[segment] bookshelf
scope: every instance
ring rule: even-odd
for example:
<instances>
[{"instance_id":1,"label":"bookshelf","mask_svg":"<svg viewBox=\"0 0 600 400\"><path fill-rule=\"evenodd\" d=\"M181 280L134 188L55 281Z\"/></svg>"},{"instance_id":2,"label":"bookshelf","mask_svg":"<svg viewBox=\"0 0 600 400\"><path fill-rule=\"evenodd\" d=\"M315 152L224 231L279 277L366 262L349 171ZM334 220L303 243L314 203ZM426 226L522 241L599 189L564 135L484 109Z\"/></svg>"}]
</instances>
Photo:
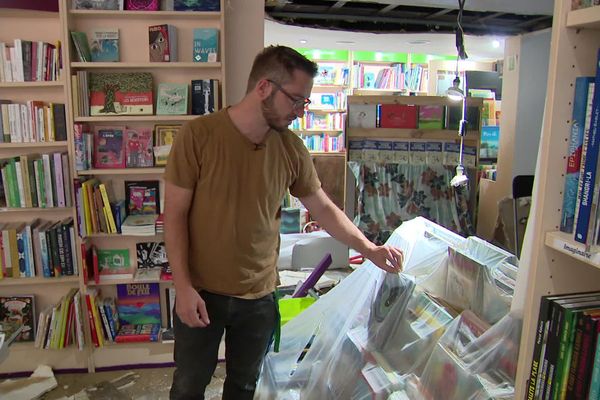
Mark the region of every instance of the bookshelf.
<instances>
[{"instance_id":1,"label":"bookshelf","mask_svg":"<svg viewBox=\"0 0 600 400\"><path fill-rule=\"evenodd\" d=\"M558 232L563 198L564 176L572 110L575 79L580 76L595 76L596 57L599 46L600 5L571 12L571 0L560 0L555 2L544 118L533 192L533 201L523 248L512 310L523 315L523 324L518 365L515 398L524 398L531 365L541 295L569 293L600 289L598 265L599 253L589 253L569 236Z\"/></svg>"}]
</instances>

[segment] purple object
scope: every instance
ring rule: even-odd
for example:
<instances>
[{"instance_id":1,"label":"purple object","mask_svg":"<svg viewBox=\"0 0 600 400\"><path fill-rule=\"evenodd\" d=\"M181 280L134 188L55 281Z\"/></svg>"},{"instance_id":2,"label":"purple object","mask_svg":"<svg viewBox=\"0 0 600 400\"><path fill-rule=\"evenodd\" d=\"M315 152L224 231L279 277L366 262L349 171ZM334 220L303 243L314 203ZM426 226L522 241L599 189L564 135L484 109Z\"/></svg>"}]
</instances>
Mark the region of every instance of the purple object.
<instances>
[{"instance_id":1,"label":"purple object","mask_svg":"<svg viewBox=\"0 0 600 400\"><path fill-rule=\"evenodd\" d=\"M0 8L25 9L44 11L59 12L58 1L56 0L0 0Z\"/></svg>"},{"instance_id":2,"label":"purple object","mask_svg":"<svg viewBox=\"0 0 600 400\"><path fill-rule=\"evenodd\" d=\"M312 272L308 277L296 291L292 296L293 298L304 297L308 294L309 289L313 288L314 286L326 270L332 263L332 257L330 253L327 253L323 258L317 265Z\"/></svg>"}]
</instances>

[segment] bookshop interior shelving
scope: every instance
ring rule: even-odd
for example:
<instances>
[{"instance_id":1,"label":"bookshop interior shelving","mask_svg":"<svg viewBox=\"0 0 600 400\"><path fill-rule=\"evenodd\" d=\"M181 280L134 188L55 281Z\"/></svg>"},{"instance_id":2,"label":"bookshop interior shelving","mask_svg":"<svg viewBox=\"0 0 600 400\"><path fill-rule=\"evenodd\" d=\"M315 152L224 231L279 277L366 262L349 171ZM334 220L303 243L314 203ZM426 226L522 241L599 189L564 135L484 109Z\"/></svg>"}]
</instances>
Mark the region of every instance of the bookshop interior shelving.
<instances>
[{"instance_id":1,"label":"bookshop interior shelving","mask_svg":"<svg viewBox=\"0 0 600 400\"><path fill-rule=\"evenodd\" d=\"M117 199L124 198L124 180L160 180L160 188L163 189L162 175L165 167L75 170L73 123L83 123L94 126L152 127L157 124L182 124L196 117L191 115L87 116L79 116L72 95L77 88L72 86L71 76L79 71L102 72L151 72L153 80L153 93L157 92L158 83L177 83L190 85L192 79L218 79L220 104L226 105L225 56L225 12L169 11L131 11L77 10L71 9L71 1L59 0L59 12L43 12L31 10L0 9L2 24L0 31L0 42L12 43L16 39L61 43L62 69L59 81L37 82L0 82L0 98L23 104L31 100L66 104L67 141L27 143L0 143L0 159L53 152L68 153L70 178L83 180L93 177L104 183L110 182ZM34 370L39 364L47 364L56 369L86 369L93 372L96 368L124 364L172 362L172 344L153 343L109 344L99 348L93 347L87 316L84 311L85 348L80 352L74 344L59 350L36 349L31 342L13 343L9 357L0 367L0 373ZM60 301L71 288L78 288L83 295L93 287L104 295L116 297L116 283L132 283L132 280L116 280L107 284L85 283L81 273L77 276L53 278L5 278L0 280L0 290L3 296L30 294L35 296L36 313ZM89 38L94 29L119 28L119 62L80 62L70 37L70 31L86 32ZM148 26L160 24L171 24L177 27L178 62L148 62ZM59 221L69 217L77 221L76 206L59 208L1 208L2 223L10 222L29 223L36 219ZM77 239L77 246L94 244L100 248L128 248L132 262L135 266L136 242L164 241L162 234L141 237L115 234L91 234ZM198 63L192 61L193 33L194 28L215 28L219 30L219 57L217 62ZM161 311L167 308L164 289L171 286L171 281L160 281ZM82 265L81 252L77 251L78 265ZM166 312L161 316L164 327L166 323ZM121 357L126 348L128 357ZM226 6L221 2L221 11Z\"/></svg>"},{"instance_id":2,"label":"bookshop interior shelving","mask_svg":"<svg viewBox=\"0 0 600 400\"><path fill-rule=\"evenodd\" d=\"M548 82L542 134L537 164L532 206L520 264L517 286L512 309L523 314L523 326L518 365L515 398L525 398L535 339L541 295L572 293L591 290L600 290L598 254L589 251L586 247L575 242L571 235L559 232L563 194L566 158L569 137L575 79L581 76L594 76L596 72L596 58L600 43L600 6L571 11L571 0L557 0L555 4L549 65Z\"/></svg>"}]
</instances>

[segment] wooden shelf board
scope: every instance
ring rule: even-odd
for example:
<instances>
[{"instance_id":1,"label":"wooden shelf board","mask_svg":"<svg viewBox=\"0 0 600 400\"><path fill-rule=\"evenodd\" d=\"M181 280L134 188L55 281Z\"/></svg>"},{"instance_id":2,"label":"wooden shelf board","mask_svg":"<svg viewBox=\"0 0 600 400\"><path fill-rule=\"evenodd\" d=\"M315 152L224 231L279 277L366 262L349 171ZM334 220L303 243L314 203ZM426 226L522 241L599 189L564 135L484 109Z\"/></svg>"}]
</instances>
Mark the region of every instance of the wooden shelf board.
<instances>
[{"instance_id":1,"label":"wooden shelf board","mask_svg":"<svg viewBox=\"0 0 600 400\"><path fill-rule=\"evenodd\" d=\"M572 234L557 231L546 233L545 244L549 247L554 249L562 253L569 255L573 258L598 268L600 268L600 252L593 253L587 250L585 245L577 242L573 239Z\"/></svg>"},{"instance_id":2,"label":"wooden shelf board","mask_svg":"<svg viewBox=\"0 0 600 400\"><path fill-rule=\"evenodd\" d=\"M444 96L389 96L385 95L375 96L370 95L364 96L354 96L348 96L347 101L348 105L355 104L403 104L426 105L461 105L461 102L453 101ZM469 106L483 107L483 99L481 98L468 97L467 102Z\"/></svg>"},{"instance_id":3,"label":"wooden shelf board","mask_svg":"<svg viewBox=\"0 0 600 400\"><path fill-rule=\"evenodd\" d=\"M71 62L71 68L98 69L175 69L188 69L193 68L210 69L221 68L221 62Z\"/></svg>"},{"instance_id":4,"label":"wooden shelf board","mask_svg":"<svg viewBox=\"0 0 600 400\"><path fill-rule=\"evenodd\" d=\"M600 30L600 6L593 6L569 12L567 16L567 21L566 26L572 28L583 28Z\"/></svg>"},{"instance_id":5,"label":"wooden shelf board","mask_svg":"<svg viewBox=\"0 0 600 400\"><path fill-rule=\"evenodd\" d=\"M0 17L3 18L9 17L28 18L41 18L58 19L59 12L49 11L45 11L29 9L20 9L4 8L0 8Z\"/></svg>"},{"instance_id":6,"label":"wooden shelf board","mask_svg":"<svg viewBox=\"0 0 600 400\"><path fill-rule=\"evenodd\" d=\"M0 88L32 88L55 87L63 87L65 83L61 80L56 81L38 81L16 82L0 82Z\"/></svg>"},{"instance_id":7,"label":"wooden shelf board","mask_svg":"<svg viewBox=\"0 0 600 400\"><path fill-rule=\"evenodd\" d=\"M342 90L349 88L345 85L327 84L315 84L312 91L315 92L339 91Z\"/></svg>"},{"instance_id":8,"label":"wooden shelf board","mask_svg":"<svg viewBox=\"0 0 600 400\"><path fill-rule=\"evenodd\" d=\"M101 116L79 117L74 118L75 122L113 122L126 121L133 122L140 121L138 122L153 121L157 122L168 121L185 121L192 120L200 116L198 115L130 115L110 115L106 116Z\"/></svg>"},{"instance_id":9,"label":"wooden shelf board","mask_svg":"<svg viewBox=\"0 0 600 400\"><path fill-rule=\"evenodd\" d=\"M313 151L309 151L310 155L312 156L316 156L323 157L321 156L334 157L345 157L346 155L346 153L344 151L340 152L333 152L335 151L329 152L323 152Z\"/></svg>"},{"instance_id":10,"label":"wooden shelf board","mask_svg":"<svg viewBox=\"0 0 600 400\"><path fill-rule=\"evenodd\" d=\"M334 109L316 108L309 108L308 110L309 112L322 113L342 113L346 112L346 109Z\"/></svg>"},{"instance_id":11,"label":"wooden shelf board","mask_svg":"<svg viewBox=\"0 0 600 400\"><path fill-rule=\"evenodd\" d=\"M46 278L42 277L24 278L7 278L7 277L0 279L0 286L13 286L36 285L42 285L51 283L54 284L59 283L66 284L75 283L79 282L79 276L64 276L66 277Z\"/></svg>"},{"instance_id":12,"label":"wooden shelf board","mask_svg":"<svg viewBox=\"0 0 600 400\"><path fill-rule=\"evenodd\" d=\"M347 128L346 131L348 138L360 137L365 138L379 138L398 139L403 138L408 139L447 140L458 140L459 138L457 131L453 130L430 130L408 129L382 128ZM469 131L465 136L465 142L478 142L478 137L474 131Z\"/></svg>"},{"instance_id":13,"label":"wooden shelf board","mask_svg":"<svg viewBox=\"0 0 600 400\"><path fill-rule=\"evenodd\" d=\"M134 18L147 19L181 18L200 19L218 19L222 16L220 12L188 11L143 11L121 10L69 10L69 14L73 16L82 17L99 18L103 17L112 18L121 18L130 19Z\"/></svg>"},{"instance_id":14,"label":"wooden shelf board","mask_svg":"<svg viewBox=\"0 0 600 400\"><path fill-rule=\"evenodd\" d=\"M128 279L127 278L123 279L110 279L102 280L98 283L96 283L92 280L88 281L87 286L107 286L119 284L146 283L169 283L173 281L169 280L151 279L138 280L136 281L132 278Z\"/></svg>"},{"instance_id":15,"label":"wooden shelf board","mask_svg":"<svg viewBox=\"0 0 600 400\"><path fill-rule=\"evenodd\" d=\"M293 130L294 133L301 135L315 135L324 134L336 136L342 133L344 131L341 129L337 130Z\"/></svg>"},{"instance_id":16,"label":"wooden shelf board","mask_svg":"<svg viewBox=\"0 0 600 400\"><path fill-rule=\"evenodd\" d=\"M44 142L22 143L0 143L0 150L5 149L14 149L35 148L49 148L64 147L64 148L68 147L68 141L56 141L54 142Z\"/></svg>"},{"instance_id":17,"label":"wooden shelf board","mask_svg":"<svg viewBox=\"0 0 600 400\"><path fill-rule=\"evenodd\" d=\"M2 207L4 208L0 208L0 212L23 213L36 213L40 212L45 213L59 213L72 212L73 208L71 207L49 207L45 208L35 207L12 208L6 207Z\"/></svg>"},{"instance_id":18,"label":"wooden shelf board","mask_svg":"<svg viewBox=\"0 0 600 400\"><path fill-rule=\"evenodd\" d=\"M153 235L129 235L114 233L115 234L103 233L95 233L93 234L87 235L82 239L107 238L155 238L160 237L164 234L162 233L156 233Z\"/></svg>"},{"instance_id":19,"label":"wooden shelf board","mask_svg":"<svg viewBox=\"0 0 600 400\"><path fill-rule=\"evenodd\" d=\"M110 169L94 169L76 171L79 176L98 175L152 175L161 174L165 172L165 168L157 167L151 168L132 168Z\"/></svg>"}]
</instances>

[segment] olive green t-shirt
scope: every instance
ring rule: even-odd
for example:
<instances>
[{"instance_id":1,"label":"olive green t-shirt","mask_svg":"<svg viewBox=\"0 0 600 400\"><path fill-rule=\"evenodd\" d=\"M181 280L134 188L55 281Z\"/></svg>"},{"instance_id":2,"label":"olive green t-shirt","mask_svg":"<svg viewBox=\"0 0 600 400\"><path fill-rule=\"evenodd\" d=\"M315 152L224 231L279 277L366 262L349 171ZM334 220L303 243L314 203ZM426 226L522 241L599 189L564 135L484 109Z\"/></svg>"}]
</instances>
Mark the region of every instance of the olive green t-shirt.
<instances>
[{"instance_id":1,"label":"olive green t-shirt","mask_svg":"<svg viewBox=\"0 0 600 400\"><path fill-rule=\"evenodd\" d=\"M321 186L309 154L301 139L290 131L280 132L272 130L258 147L237 130L225 109L218 112L200 117L184 125L177 136L170 153L164 179L177 186L193 190L193 196L189 214L189 267L192 286L211 292L244 298L259 298L274 291L278 277L276 265L279 247L280 207L287 188L296 197L304 197L317 191Z\"/></svg>"}]
</instances>

